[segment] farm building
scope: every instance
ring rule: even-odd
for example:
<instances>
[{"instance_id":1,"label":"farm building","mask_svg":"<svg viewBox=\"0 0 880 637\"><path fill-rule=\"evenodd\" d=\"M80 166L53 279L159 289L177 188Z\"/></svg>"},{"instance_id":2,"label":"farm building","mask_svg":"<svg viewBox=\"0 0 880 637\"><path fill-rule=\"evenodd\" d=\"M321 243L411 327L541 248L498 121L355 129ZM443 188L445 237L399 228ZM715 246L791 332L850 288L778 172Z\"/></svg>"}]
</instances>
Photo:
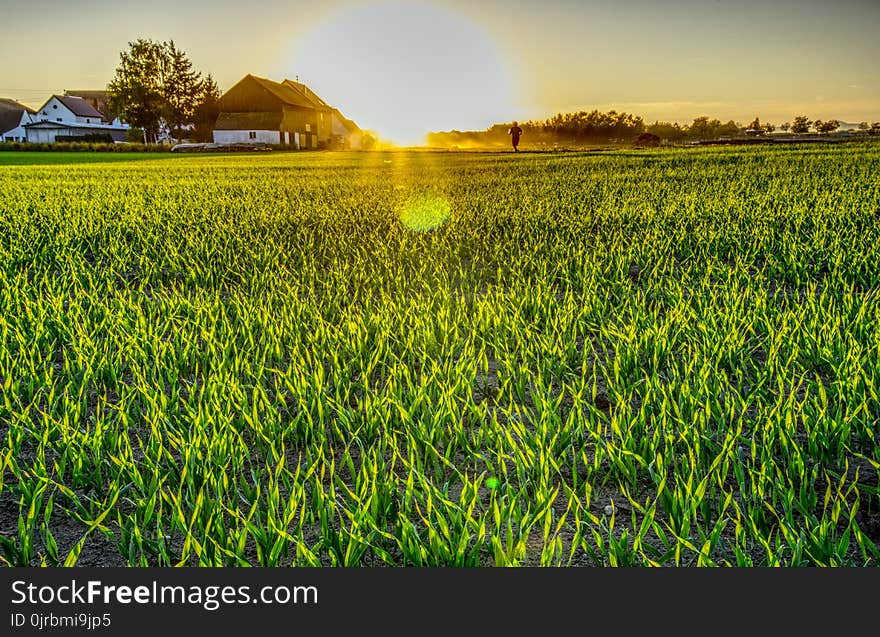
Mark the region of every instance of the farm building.
<instances>
[{"instance_id":1,"label":"farm building","mask_svg":"<svg viewBox=\"0 0 880 637\"><path fill-rule=\"evenodd\" d=\"M36 113L32 118L32 122L24 126L27 132L27 141L37 143L55 143L59 137L66 139L75 137L108 136L114 141L125 141L129 126L117 123L110 123L105 120L104 115L82 97L53 95Z\"/></svg>"},{"instance_id":2,"label":"farm building","mask_svg":"<svg viewBox=\"0 0 880 637\"><path fill-rule=\"evenodd\" d=\"M220 98L220 114L214 127L213 139L215 143L258 142L289 145L298 148L315 148L333 145L353 147L355 143L360 146L360 131L350 120L344 120L339 111L331 107L303 84L289 80L280 83L248 74ZM350 125L333 124L344 121Z\"/></svg>"},{"instance_id":3,"label":"farm building","mask_svg":"<svg viewBox=\"0 0 880 637\"><path fill-rule=\"evenodd\" d=\"M120 120L113 116L110 106L110 102L109 93L105 90L66 90L64 95L70 97L76 97L81 98L101 114L103 121L115 124L121 124Z\"/></svg>"},{"instance_id":4,"label":"farm building","mask_svg":"<svg viewBox=\"0 0 880 637\"><path fill-rule=\"evenodd\" d=\"M334 108L331 117L331 133L334 138L340 140L341 147L346 149L357 150L362 149L363 134L361 130L352 120L345 118L339 110Z\"/></svg>"},{"instance_id":5,"label":"farm building","mask_svg":"<svg viewBox=\"0 0 880 637\"><path fill-rule=\"evenodd\" d=\"M24 125L29 124L32 120L33 110L11 99L0 98L0 142L19 142L26 141L26 132Z\"/></svg>"}]
</instances>

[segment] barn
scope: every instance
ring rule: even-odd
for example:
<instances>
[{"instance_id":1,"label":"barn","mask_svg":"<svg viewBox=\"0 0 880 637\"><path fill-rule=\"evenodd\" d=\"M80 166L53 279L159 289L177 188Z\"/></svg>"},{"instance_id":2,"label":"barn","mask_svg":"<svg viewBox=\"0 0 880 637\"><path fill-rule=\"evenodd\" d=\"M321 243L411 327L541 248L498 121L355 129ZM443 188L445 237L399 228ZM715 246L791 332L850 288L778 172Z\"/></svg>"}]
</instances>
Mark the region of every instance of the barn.
<instances>
[{"instance_id":1,"label":"barn","mask_svg":"<svg viewBox=\"0 0 880 637\"><path fill-rule=\"evenodd\" d=\"M334 118L342 115L333 115L336 109L332 108L303 84L286 79L281 83L252 75L247 75L220 97L220 113L214 127L213 138L215 143L261 142L286 145L300 149L311 149L330 146L334 141Z\"/></svg>"},{"instance_id":2,"label":"barn","mask_svg":"<svg viewBox=\"0 0 880 637\"><path fill-rule=\"evenodd\" d=\"M332 112L331 121L331 132L335 140L338 140L343 149L358 150L362 148L363 134L362 130L351 120L344 117L340 111L334 108Z\"/></svg>"},{"instance_id":3,"label":"barn","mask_svg":"<svg viewBox=\"0 0 880 637\"><path fill-rule=\"evenodd\" d=\"M318 123L318 142L336 148L357 149L361 147L362 132L354 122L344 117L338 109L332 107L307 86L301 82L285 79L284 84L296 90L312 102L319 114Z\"/></svg>"}]
</instances>

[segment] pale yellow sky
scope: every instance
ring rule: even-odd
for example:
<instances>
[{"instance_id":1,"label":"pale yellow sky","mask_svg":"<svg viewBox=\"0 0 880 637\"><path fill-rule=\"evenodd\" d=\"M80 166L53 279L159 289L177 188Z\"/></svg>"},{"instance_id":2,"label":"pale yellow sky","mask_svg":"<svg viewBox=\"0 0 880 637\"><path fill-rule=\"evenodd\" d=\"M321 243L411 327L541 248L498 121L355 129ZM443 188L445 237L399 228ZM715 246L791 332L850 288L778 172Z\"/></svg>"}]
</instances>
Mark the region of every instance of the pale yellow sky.
<instances>
[{"instance_id":1,"label":"pale yellow sky","mask_svg":"<svg viewBox=\"0 0 880 637\"><path fill-rule=\"evenodd\" d=\"M362 126L409 137L431 130L483 128L497 121L546 117L560 111L603 109L627 110L646 118L687 122L699 115L738 120L789 121L797 114L855 122L880 120L880 37L880 3L875 0L841 0L831 3L814 0L670 0L661 3L644 0L549 0L539 3L522 0L429 0L401 3L349 0L310 3L288 0L214 1L43 0L38 11L22 10L18 1L0 0L4 24L0 47L0 94L39 107L51 93L76 88L103 88L112 77L120 52L135 38L174 39L201 71L212 73L224 90L248 73L280 79L297 75Z\"/></svg>"}]
</instances>

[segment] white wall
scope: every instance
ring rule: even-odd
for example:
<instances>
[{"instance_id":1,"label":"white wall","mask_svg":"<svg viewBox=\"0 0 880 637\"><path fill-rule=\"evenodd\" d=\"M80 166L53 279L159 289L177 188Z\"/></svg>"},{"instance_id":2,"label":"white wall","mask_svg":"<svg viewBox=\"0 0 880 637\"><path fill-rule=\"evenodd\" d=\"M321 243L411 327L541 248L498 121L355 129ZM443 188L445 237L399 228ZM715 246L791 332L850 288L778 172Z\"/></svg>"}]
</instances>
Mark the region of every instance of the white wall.
<instances>
[{"instance_id":1,"label":"white wall","mask_svg":"<svg viewBox=\"0 0 880 637\"><path fill-rule=\"evenodd\" d=\"M116 141L124 141L127 133L126 129L117 127L88 125L77 128L34 128L30 127L26 129L27 133L27 141L33 143L55 143L57 135L66 136L79 136L91 134L109 134Z\"/></svg>"},{"instance_id":2,"label":"white wall","mask_svg":"<svg viewBox=\"0 0 880 637\"><path fill-rule=\"evenodd\" d=\"M13 142L22 141L26 141L27 136L26 129L23 128L23 125L32 122L31 117L27 111L22 111L22 116L18 127L12 129L4 133L0 132L0 141L9 141Z\"/></svg>"},{"instance_id":3,"label":"white wall","mask_svg":"<svg viewBox=\"0 0 880 637\"><path fill-rule=\"evenodd\" d=\"M213 139L214 143L262 142L273 144L281 144L281 134L279 131L265 130L249 131L245 130L213 130ZM250 132L256 132L256 138L250 138Z\"/></svg>"},{"instance_id":4,"label":"white wall","mask_svg":"<svg viewBox=\"0 0 880 637\"><path fill-rule=\"evenodd\" d=\"M56 134L60 133L58 129L29 129L27 132L27 141L33 143L54 143ZM66 133L66 130L61 130L62 134Z\"/></svg>"}]
</instances>

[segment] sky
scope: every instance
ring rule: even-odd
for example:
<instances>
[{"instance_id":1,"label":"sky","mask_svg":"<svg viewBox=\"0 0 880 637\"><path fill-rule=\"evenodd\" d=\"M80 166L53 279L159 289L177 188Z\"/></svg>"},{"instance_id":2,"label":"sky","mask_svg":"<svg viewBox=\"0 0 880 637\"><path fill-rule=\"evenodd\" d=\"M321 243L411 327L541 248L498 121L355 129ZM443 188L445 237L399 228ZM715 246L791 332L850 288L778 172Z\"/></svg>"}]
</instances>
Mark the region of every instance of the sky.
<instances>
[{"instance_id":1,"label":"sky","mask_svg":"<svg viewBox=\"0 0 880 637\"><path fill-rule=\"evenodd\" d=\"M688 122L701 114L746 123L756 117L779 124L797 115L854 122L880 120L880 0L542 0L397 0L248 0L42 0L38 11L22 10L20 0L0 0L3 25L0 43L0 94L38 108L50 95L67 89L101 89L111 80L121 52L135 38L174 39L201 72L212 74L224 91L248 73L278 80L297 77L363 127L397 141L414 142L426 131L483 129L496 122L539 118L576 110L624 110L652 120Z\"/></svg>"}]
</instances>

